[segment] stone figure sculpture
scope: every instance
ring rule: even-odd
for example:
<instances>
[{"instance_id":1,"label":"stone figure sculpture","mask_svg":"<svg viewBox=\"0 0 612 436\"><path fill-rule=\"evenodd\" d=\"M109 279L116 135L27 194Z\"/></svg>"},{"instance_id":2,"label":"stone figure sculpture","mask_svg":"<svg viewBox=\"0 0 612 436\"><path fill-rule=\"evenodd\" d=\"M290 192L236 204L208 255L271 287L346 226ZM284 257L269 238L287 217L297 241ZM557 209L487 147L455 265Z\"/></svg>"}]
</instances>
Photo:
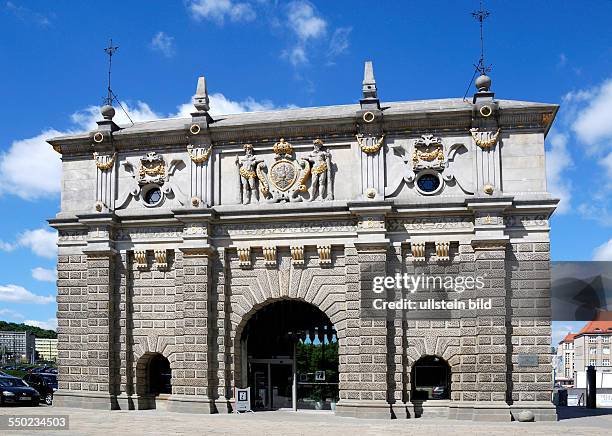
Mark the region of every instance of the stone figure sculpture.
<instances>
[{"instance_id":1,"label":"stone figure sculpture","mask_svg":"<svg viewBox=\"0 0 612 436\"><path fill-rule=\"evenodd\" d=\"M240 187L240 202L243 204L249 204L253 201L258 201L259 199L257 184L257 165L263 162L263 161L256 158L253 153L253 148L252 144L244 144L245 155L241 159L238 155L235 162L238 170L238 179Z\"/></svg>"},{"instance_id":2,"label":"stone figure sculpture","mask_svg":"<svg viewBox=\"0 0 612 436\"><path fill-rule=\"evenodd\" d=\"M313 150L309 155L307 159L312 163L312 168L311 172L312 176L312 183L309 201L313 201L319 197L322 200L332 200L333 196L331 188L331 154L327 151L322 149L323 141L317 138L313 143Z\"/></svg>"}]
</instances>

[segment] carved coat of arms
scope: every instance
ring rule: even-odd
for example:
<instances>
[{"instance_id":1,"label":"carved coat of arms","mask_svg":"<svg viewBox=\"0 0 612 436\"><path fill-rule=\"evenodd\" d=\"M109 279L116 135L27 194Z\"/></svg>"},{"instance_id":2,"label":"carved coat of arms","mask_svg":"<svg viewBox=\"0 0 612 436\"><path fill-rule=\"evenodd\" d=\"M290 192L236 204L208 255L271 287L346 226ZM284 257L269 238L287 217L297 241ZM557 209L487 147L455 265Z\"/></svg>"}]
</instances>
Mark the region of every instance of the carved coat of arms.
<instances>
[{"instance_id":1,"label":"carved coat of arms","mask_svg":"<svg viewBox=\"0 0 612 436\"><path fill-rule=\"evenodd\" d=\"M172 182L171 178L177 170L182 169L185 165L181 159L173 159L168 166L162 155L152 152L140 157L138 166L127 160L122 164L126 172L132 176L131 180L126 182L118 198L118 209L126 207L132 197L137 201L142 200L143 192L155 187L159 188L160 194L162 199L166 197L176 197L180 205L184 204L183 199L184 195L180 188L176 184Z\"/></svg>"},{"instance_id":2,"label":"carved coat of arms","mask_svg":"<svg viewBox=\"0 0 612 436\"><path fill-rule=\"evenodd\" d=\"M246 204L258 201L271 202L278 202L282 201L297 202L302 201L308 197L311 201L316 199L325 200L333 199L331 176L331 168L330 153L321 148L323 144L321 140L315 140L313 152L304 158L295 158L293 146L283 138L273 146L274 160L267 163L253 155L253 147L250 143L245 145L245 156L236 158L237 176L239 184L239 202ZM309 191L307 184L312 175L313 179Z\"/></svg>"}]
</instances>

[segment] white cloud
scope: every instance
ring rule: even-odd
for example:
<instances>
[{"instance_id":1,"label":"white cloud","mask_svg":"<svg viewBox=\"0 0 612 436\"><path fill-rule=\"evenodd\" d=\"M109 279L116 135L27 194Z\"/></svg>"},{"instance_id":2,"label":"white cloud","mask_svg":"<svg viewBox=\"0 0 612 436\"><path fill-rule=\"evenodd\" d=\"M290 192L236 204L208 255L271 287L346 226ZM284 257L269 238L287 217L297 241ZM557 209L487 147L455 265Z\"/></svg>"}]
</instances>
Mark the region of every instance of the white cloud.
<instances>
[{"instance_id":1,"label":"white cloud","mask_svg":"<svg viewBox=\"0 0 612 436\"><path fill-rule=\"evenodd\" d=\"M572 126L573 131L580 141L588 145L604 145L608 148L612 148L612 107L612 79L608 79L599 86L593 90L580 92L576 95L582 98L579 101L583 102L590 97L586 106L579 113L577 118Z\"/></svg>"},{"instance_id":2,"label":"white cloud","mask_svg":"<svg viewBox=\"0 0 612 436\"><path fill-rule=\"evenodd\" d=\"M25 320L24 322L25 324L37 327L48 330L57 330L57 318L51 318L46 321L30 320Z\"/></svg>"},{"instance_id":3,"label":"white cloud","mask_svg":"<svg viewBox=\"0 0 612 436\"><path fill-rule=\"evenodd\" d=\"M31 270L32 276L35 280L47 282L55 282L57 279L57 271L54 269L50 269L39 267L37 267Z\"/></svg>"},{"instance_id":4,"label":"white cloud","mask_svg":"<svg viewBox=\"0 0 612 436\"><path fill-rule=\"evenodd\" d=\"M226 18L234 22L245 21L252 21L257 17L254 9L250 4L242 2L235 2L231 0L193 0L188 3L188 7L194 19L199 20L207 19L222 25Z\"/></svg>"},{"instance_id":5,"label":"white cloud","mask_svg":"<svg viewBox=\"0 0 612 436\"><path fill-rule=\"evenodd\" d=\"M75 124L74 128L63 132L53 129L48 129L33 137L14 141L7 152L0 154L0 195L11 194L27 200L35 200L59 193L61 188L61 162L60 157L45 140L50 138L85 131L91 131L97 128L96 122L101 119L98 106L90 106L72 114L71 121ZM135 122L162 118L163 116L154 112L145 102L137 101L135 105L131 106L125 102L120 102ZM120 125L131 125L129 119L120 108L116 108L115 122Z\"/></svg>"},{"instance_id":6,"label":"white cloud","mask_svg":"<svg viewBox=\"0 0 612 436\"><path fill-rule=\"evenodd\" d=\"M593 257L593 261L612 261L612 238L605 243L599 246L594 250Z\"/></svg>"},{"instance_id":7,"label":"white cloud","mask_svg":"<svg viewBox=\"0 0 612 436\"><path fill-rule=\"evenodd\" d=\"M42 27L47 27L51 25L51 21L49 17L45 15L28 8L18 5L8 0L5 4L7 10L9 11L18 18L23 21L32 22Z\"/></svg>"},{"instance_id":8,"label":"white cloud","mask_svg":"<svg viewBox=\"0 0 612 436\"><path fill-rule=\"evenodd\" d=\"M153 111L147 103L137 100L135 105L131 105L124 101L121 101L121 105L129 113L129 119L118 104L115 108L116 114L113 119L115 123L121 126L127 126L131 125L130 118L135 122L148 121L165 117L164 115ZM98 106L90 106L82 110L76 112L71 115L72 122L76 124L79 131L91 131L97 129L97 121L101 120L100 109Z\"/></svg>"},{"instance_id":9,"label":"white cloud","mask_svg":"<svg viewBox=\"0 0 612 436\"><path fill-rule=\"evenodd\" d=\"M164 56L168 58L172 57L175 53L174 37L168 35L164 32L160 30L152 39L150 45L152 49L159 52Z\"/></svg>"},{"instance_id":10,"label":"white cloud","mask_svg":"<svg viewBox=\"0 0 612 436\"><path fill-rule=\"evenodd\" d=\"M18 248L28 248L35 254L42 257L53 259L57 256L57 232L43 228L32 230L27 230L18 235L15 242L11 243L0 241L0 250L5 251L12 251Z\"/></svg>"},{"instance_id":11,"label":"white cloud","mask_svg":"<svg viewBox=\"0 0 612 436\"><path fill-rule=\"evenodd\" d=\"M566 65L567 63L567 57L564 52L559 54L558 67L562 67Z\"/></svg>"},{"instance_id":12,"label":"white cloud","mask_svg":"<svg viewBox=\"0 0 612 436\"><path fill-rule=\"evenodd\" d=\"M346 27L342 28L339 28L335 30L330 41L329 48L328 57L334 57L339 55L343 53L348 49L349 45L349 36L352 30L352 27Z\"/></svg>"},{"instance_id":13,"label":"white cloud","mask_svg":"<svg viewBox=\"0 0 612 436\"><path fill-rule=\"evenodd\" d=\"M585 218L594 220L605 226L612 225L612 203L610 195L612 190L612 77L591 88L575 90L566 94L563 98L563 117L562 121L567 127L566 132L572 134L576 144L584 150L585 158L597 164L600 168L591 168L603 177L599 177L603 182L596 184L589 192L588 198L582 201L576 210Z\"/></svg>"},{"instance_id":14,"label":"white cloud","mask_svg":"<svg viewBox=\"0 0 612 436\"><path fill-rule=\"evenodd\" d=\"M5 317L11 319L23 319L24 317L21 313L14 311L10 309L0 309L0 317Z\"/></svg>"},{"instance_id":15,"label":"white cloud","mask_svg":"<svg viewBox=\"0 0 612 436\"><path fill-rule=\"evenodd\" d=\"M557 211L559 213L565 213L570 210L571 198L571 184L565 172L569 168L573 165L572 159L567 149L567 144L568 138L566 134L558 133L550 134L550 148L546 152L546 171L548 187L548 191L554 196L560 198L560 202Z\"/></svg>"},{"instance_id":16,"label":"white cloud","mask_svg":"<svg viewBox=\"0 0 612 436\"><path fill-rule=\"evenodd\" d=\"M314 39L323 36L326 32L327 25L326 21L316 14L314 7L308 1L298 0L289 4L288 19L292 30L296 33L300 40L304 41L310 39Z\"/></svg>"},{"instance_id":17,"label":"white cloud","mask_svg":"<svg viewBox=\"0 0 612 436\"><path fill-rule=\"evenodd\" d=\"M0 285L0 301L15 303L24 303L47 304L54 302L55 298L51 295L43 296L35 294L20 286L11 284Z\"/></svg>"},{"instance_id":18,"label":"white cloud","mask_svg":"<svg viewBox=\"0 0 612 436\"><path fill-rule=\"evenodd\" d=\"M8 151L0 155L0 195L7 194L16 195L24 199L31 200L52 195L60 191L61 175L61 162L59 156L45 140L53 136L61 135L62 133L53 129L49 129L31 138L13 141Z\"/></svg>"},{"instance_id":19,"label":"white cloud","mask_svg":"<svg viewBox=\"0 0 612 436\"><path fill-rule=\"evenodd\" d=\"M297 0L290 3L288 7L287 18L287 23L289 30L295 34L297 41L293 47L283 51L282 56L288 59L292 65L297 66L308 63L308 57L306 53L307 44L311 41L319 39L325 36L327 32L327 22L318 15L313 5L307 1L301 0Z\"/></svg>"},{"instance_id":20,"label":"white cloud","mask_svg":"<svg viewBox=\"0 0 612 436\"><path fill-rule=\"evenodd\" d=\"M53 230L49 230L41 227L40 229L28 230L19 235L17 242L18 246L30 248L36 255L47 258L54 259L57 255L57 232Z\"/></svg>"},{"instance_id":21,"label":"white cloud","mask_svg":"<svg viewBox=\"0 0 612 436\"><path fill-rule=\"evenodd\" d=\"M272 110L277 107L269 100L257 101L250 97L247 98L241 101L234 101L229 99L220 93L209 94L210 106L210 116L242 113L247 112ZM177 112L170 117L190 117L190 115L195 109L192 103L186 103L177 107ZM291 108L296 106L288 105L287 108Z\"/></svg>"},{"instance_id":22,"label":"white cloud","mask_svg":"<svg viewBox=\"0 0 612 436\"><path fill-rule=\"evenodd\" d=\"M306 55L305 47L302 45L298 45L284 51L282 55L289 60L292 65L297 66L308 63L308 59Z\"/></svg>"},{"instance_id":23,"label":"white cloud","mask_svg":"<svg viewBox=\"0 0 612 436\"><path fill-rule=\"evenodd\" d=\"M49 138L98 129L96 122L101 120L100 107L92 105L71 114L72 127L64 131L48 129L33 137L13 141L8 151L0 154L0 195L14 195L27 200L36 200L60 193L61 187L61 176L62 170L60 157L45 140ZM241 101L230 100L220 93L210 95L211 114L225 114L274 109L274 105L269 101L258 102L250 97ZM177 113L165 114L156 112L145 102L137 101L132 105L123 100L121 104L135 123L168 117L187 117L195 110L190 102L180 105ZM131 126L130 120L117 104L114 120L120 126ZM15 248L12 244L0 241L0 251L10 251Z\"/></svg>"}]
</instances>

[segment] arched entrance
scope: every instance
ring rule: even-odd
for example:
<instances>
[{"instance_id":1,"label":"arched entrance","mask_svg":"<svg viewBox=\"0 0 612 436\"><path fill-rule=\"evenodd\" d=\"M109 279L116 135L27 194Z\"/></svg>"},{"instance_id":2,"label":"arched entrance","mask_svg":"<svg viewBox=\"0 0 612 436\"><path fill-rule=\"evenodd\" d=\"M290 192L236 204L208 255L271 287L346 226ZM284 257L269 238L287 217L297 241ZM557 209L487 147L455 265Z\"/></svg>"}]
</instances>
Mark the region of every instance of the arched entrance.
<instances>
[{"instance_id":1,"label":"arched entrance","mask_svg":"<svg viewBox=\"0 0 612 436\"><path fill-rule=\"evenodd\" d=\"M327 315L313 305L299 300L287 300L275 301L264 306L252 315L245 325L240 335L241 359L241 385L251 387L251 408L268 410L285 408L302 409L333 409L338 398L338 342L335 328Z\"/></svg>"},{"instance_id":2,"label":"arched entrance","mask_svg":"<svg viewBox=\"0 0 612 436\"><path fill-rule=\"evenodd\" d=\"M451 377L451 368L447 361L440 357L436 356L423 356L413 364L412 371L412 380L413 400L441 400L450 399Z\"/></svg>"},{"instance_id":3,"label":"arched entrance","mask_svg":"<svg viewBox=\"0 0 612 436\"><path fill-rule=\"evenodd\" d=\"M165 394L172 394L172 378L170 364L167 358L160 353L153 353L147 352L137 361L136 372L137 391L139 399L139 409L148 408L155 408L155 397Z\"/></svg>"}]
</instances>

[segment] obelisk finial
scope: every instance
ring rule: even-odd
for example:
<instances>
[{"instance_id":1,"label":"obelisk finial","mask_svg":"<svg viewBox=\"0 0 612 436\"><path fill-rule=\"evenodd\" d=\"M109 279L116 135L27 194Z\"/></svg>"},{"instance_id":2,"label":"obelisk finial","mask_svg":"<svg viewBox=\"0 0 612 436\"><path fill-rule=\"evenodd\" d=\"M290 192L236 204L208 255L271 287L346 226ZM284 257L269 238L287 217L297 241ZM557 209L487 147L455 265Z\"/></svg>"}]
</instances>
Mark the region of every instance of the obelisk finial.
<instances>
[{"instance_id":1,"label":"obelisk finial","mask_svg":"<svg viewBox=\"0 0 612 436\"><path fill-rule=\"evenodd\" d=\"M210 108L209 103L209 98L206 85L206 80L204 76L200 76L198 79L196 93L193 98L193 103L198 112L208 112Z\"/></svg>"},{"instance_id":2,"label":"obelisk finial","mask_svg":"<svg viewBox=\"0 0 612 436\"><path fill-rule=\"evenodd\" d=\"M374 76L373 65L372 61L366 61L364 67L364 78L362 84L362 98L360 101L362 109L380 108L379 100L378 99L376 82Z\"/></svg>"}]
</instances>

